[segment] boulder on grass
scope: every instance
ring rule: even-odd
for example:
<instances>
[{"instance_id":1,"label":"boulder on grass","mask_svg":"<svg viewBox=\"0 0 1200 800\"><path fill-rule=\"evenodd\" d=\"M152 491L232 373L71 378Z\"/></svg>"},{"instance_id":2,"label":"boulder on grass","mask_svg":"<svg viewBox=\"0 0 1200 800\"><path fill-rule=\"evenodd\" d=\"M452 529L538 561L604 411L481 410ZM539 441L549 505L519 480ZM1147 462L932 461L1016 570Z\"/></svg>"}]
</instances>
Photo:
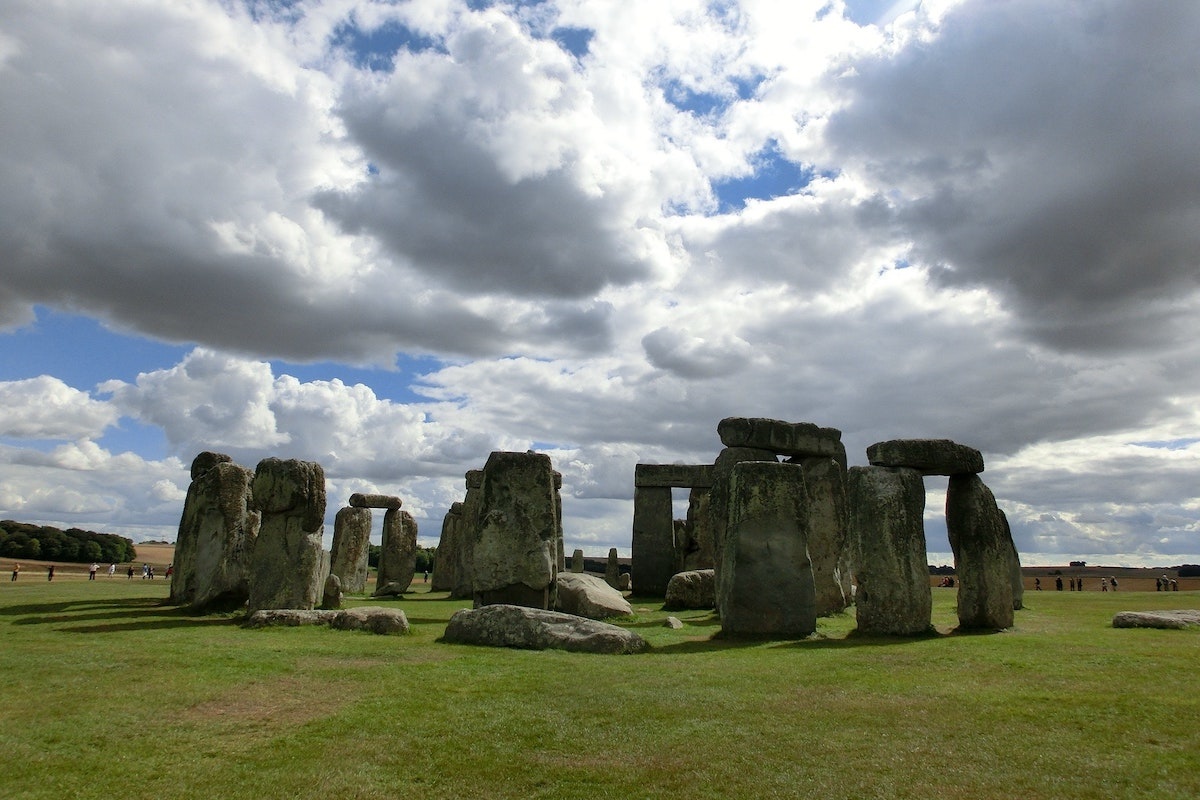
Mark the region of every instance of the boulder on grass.
<instances>
[{"instance_id":1,"label":"boulder on grass","mask_svg":"<svg viewBox=\"0 0 1200 800\"><path fill-rule=\"evenodd\" d=\"M391 609L375 606L366 606L342 610L332 617L329 623L332 628L339 630L361 630L380 635L401 635L409 632L410 627L404 612L398 609Z\"/></svg>"},{"instance_id":2,"label":"boulder on grass","mask_svg":"<svg viewBox=\"0 0 1200 800\"><path fill-rule=\"evenodd\" d=\"M1200 627L1200 610L1161 610L1159 611L1127 611L1118 613L1114 616L1112 624L1114 628L1143 628L1186 629L1192 627Z\"/></svg>"},{"instance_id":3,"label":"boulder on grass","mask_svg":"<svg viewBox=\"0 0 1200 800\"><path fill-rule=\"evenodd\" d=\"M557 599L556 610L590 619L600 620L618 616L627 616L632 614L632 608L620 592L598 577L583 573L565 572L557 575Z\"/></svg>"},{"instance_id":4,"label":"boulder on grass","mask_svg":"<svg viewBox=\"0 0 1200 800\"><path fill-rule=\"evenodd\" d=\"M617 626L564 613L505 604L495 604L472 609L461 609L450 618L442 642L538 650L552 649L605 654L627 654L644 652L650 646L640 635Z\"/></svg>"},{"instance_id":5,"label":"boulder on grass","mask_svg":"<svg viewBox=\"0 0 1200 800\"><path fill-rule=\"evenodd\" d=\"M715 569L702 569L679 572L672 577L667 587L664 608L668 610L701 609L711 609L716 607Z\"/></svg>"}]
</instances>

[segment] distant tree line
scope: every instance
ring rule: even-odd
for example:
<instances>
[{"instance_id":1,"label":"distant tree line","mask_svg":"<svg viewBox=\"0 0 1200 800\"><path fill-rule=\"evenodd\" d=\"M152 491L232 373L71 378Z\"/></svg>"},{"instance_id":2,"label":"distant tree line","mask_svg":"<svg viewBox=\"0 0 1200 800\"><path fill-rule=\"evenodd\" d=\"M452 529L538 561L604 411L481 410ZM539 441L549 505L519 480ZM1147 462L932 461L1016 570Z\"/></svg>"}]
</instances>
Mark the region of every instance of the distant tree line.
<instances>
[{"instance_id":1,"label":"distant tree line","mask_svg":"<svg viewBox=\"0 0 1200 800\"><path fill-rule=\"evenodd\" d=\"M51 561L86 563L96 562L117 563L133 561L136 555L132 540L115 534L100 533L74 528L63 530L50 526L40 526L3 519L0 523L0 556L4 557Z\"/></svg>"},{"instance_id":2,"label":"distant tree line","mask_svg":"<svg viewBox=\"0 0 1200 800\"><path fill-rule=\"evenodd\" d=\"M432 573L436 557L436 547L418 548L416 552L416 561L415 572L423 572L428 571ZM373 568L378 568L381 550L381 546L370 544L368 552L368 565Z\"/></svg>"}]
</instances>

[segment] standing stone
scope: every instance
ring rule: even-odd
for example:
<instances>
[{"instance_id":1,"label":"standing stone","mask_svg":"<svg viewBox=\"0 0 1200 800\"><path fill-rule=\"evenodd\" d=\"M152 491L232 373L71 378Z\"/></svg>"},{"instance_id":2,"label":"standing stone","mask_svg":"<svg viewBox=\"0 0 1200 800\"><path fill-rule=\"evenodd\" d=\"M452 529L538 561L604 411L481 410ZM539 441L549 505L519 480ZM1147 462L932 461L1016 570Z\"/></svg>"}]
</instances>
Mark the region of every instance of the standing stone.
<instances>
[{"instance_id":1,"label":"standing stone","mask_svg":"<svg viewBox=\"0 0 1200 800\"><path fill-rule=\"evenodd\" d=\"M808 498L808 547L812 566L818 617L842 612L851 603L849 549L847 536L848 510L845 487L845 470L836 459L825 457L811 457L792 461L801 465Z\"/></svg>"},{"instance_id":2,"label":"standing stone","mask_svg":"<svg viewBox=\"0 0 1200 800\"><path fill-rule=\"evenodd\" d=\"M562 482L562 474L554 470L553 474L555 519L557 535L556 548L556 573L565 571L565 550L561 494Z\"/></svg>"},{"instance_id":3,"label":"standing stone","mask_svg":"<svg viewBox=\"0 0 1200 800\"><path fill-rule=\"evenodd\" d=\"M619 588L619 556L616 548L610 548L606 562L605 577L605 581L613 588Z\"/></svg>"},{"instance_id":4,"label":"standing stone","mask_svg":"<svg viewBox=\"0 0 1200 800\"><path fill-rule=\"evenodd\" d=\"M634 514L632 536L632 569L639 596L663 597L668 583L675 570L674 525L672 503L672 490L668 487L634 487Z\"/></svg>"},{"instance_id":5,"label":"standing stone","mask_svg":"<svg viewBox=\"0 0 1200 800\"><path fill-rule=\"evenodd\" d=\"M991 491L976 474L957 474L950 476L946 497L946 518L949 540L954 556L956 574L958 578L957 599L960 630L996 630L1010 628L1013 623L1014 601L1012 582L1012 544L1007 525Z\"/></svg>"},{"instance_id":6,"label":"standing stone","mask_svg":"<svg viewBox=\"0 0 1200 800\"><path fill-rule=\"evenodd\" d=\"M774 462L741 462L731 469L727 526L720 572L716 574L718 607L724 634L800 638L816 631L813 576L807 548L807 499L802 468L798 465Z\"/></svg>"},{"instance_id":7,"label":"standing stone","mask_svg":"<svg viewBox=\"0 0 1200 800\"><path fill-rule=\"evenodd\" d=\"M415 573L417 542L417 523L409 512L401 509L388 509L385 513L379 563L374 596L394 596L402 594L409 589Z\"/></svg>"},{"instance_id":8,"label":"standing stone","mask_svg":"<svg viewBox=\"0 0 1200 800\"><path fill-rule=\"evenodd\" d=\"M577 549L573 552L571 564L571 573L584 573L584 554L582 549Z\"/></svg>"},{"instance_id":9,"label":"standing stone","mask_svg":"<svg viewBox=\"0 0 1200 800\"><path fill-rule=\"evenodd\" d=\"M1014 611L1023 609L1024 582L1019 554L1011 535L1011 528L1003 511L998 509L1003 523L1006 537L1009 545L1010 575L1012 586Z\"/></svg>"},{"instance_id":10,"label":"standing stone","mask_svg":"<svg viewBox=\"0 0 1200 800\"><path fill-rule=\"evenodd\" d=\"M462 502L454 502L444 517L440 539L435 552L435 561L430 590L434 592L452 591L457 578L456 573L458 560L457 551L462 521Z\"/></svg>"},{"instance_id":11,"label":"standing stone","mask_svg":"<svg viewBox=\"0 0 1200 800\"><path fill-rule=\"evenodd\" d=\"M369 542L372 525L372 513L369 507L348 506L341 509L336 513L331 550L331 573L339 578L339 589L346 594L361 594L365 591L368 574Z\"/></svg>"},{"instance_id":12,"label":"standing stone","mask_svg":"<svg viewBox=\"0 0 1200 800\"><path fill-rule=\"evenodd\" d=\"M861 633L892 635L915 635L930 632L932 603L923 520L926 492L920 472L910 468L853 467L848 471L849 536L857 586L855 601L858 629Z\"/></svg>"},{"instance_id":13,"label":"standing stone","mask_svg":"<svg viewBox=\"0 0 1200 800\"><path fill-rule=\"evenodd\" d=\"M707 487L693 487L689 493L689 501L686 519L688 538L682 548L682 558L680 568L683 571L714 568L713 536L712 523L709 511L711 486Z\"/></svg>"},{"instance_id":14,"label":"standing stone","mask_svg":"<svg viewBox=\"0 0 1200 800\"><path fill-rule=\"evenodd\" d=\"M250 574L248 608L250 612L262 609L313 609L320 602L327 565L322 547L323 523L326 501L324 472L320 465L314 462L268 458L258 463L252 489L254 506L262 515L260 531L255 544Z\"/></svg>"},{"instance_id":15,"label":"standing stone","mask_svg":"<svg viewBox=\"0 0 1200 800\"><path fill-rule=\"evenodd\" d=\"M192 475L178 531L171 584L171 602L197 610L241 606L248 598L250 562L260 523L260 515L251 509L252 501L251 488L253 472L236 464L226 455L206 452L197 456L192 465Z\"/></svg>"},{"instance_id":16,"label":"standing stone","mask_svg":"<svg viewBox=\"0 0 1200 800\"><path fill-rule=\"evenodd\" d=\"M533 452L497 452L491 453L484 467L476 535L473 548L473 588L476 607L494 604L511 604L544 609L552 609L556 599L556 581L559 563L558 550L559 529L554 474L549 456Z\"/></svg>"},{"instance_id":17,"label":"standing stone","mask_svg":"<svg viewBox=\"0 0 1200 800\"><path fill-rule=\"evenodd\" d=\"M342 585L339 576L331 571L325 581L324 586L321 608L325 610L336 610L342 607L344 597L342 589Z\"/></svg>"},{"instance_id":18,"label":"standing stone","mask_svg":"<svg viewBox=\"0 0 1200 800\"><path fill-rule=\"evenodd\" d=\"M470 470L464 474L466 490L462 508L462 517L457 538L455 581L451 594L453 599L468 599L474 597L474 569L473 558L474 546L479 534L479 523L482 498L483 470Z\"/></svg>"},{"instance_id":19,"label":"standing stone","mask_svg":"<svg viewBox=\"0 0 1200 800\"><path fill-rule=\"evenodd\" d=\"M742 447L731 447L723 448L714 462L712 473L713 480L708 505L708 525L712 536L713 564L719 584L723 549L728 522L731 471L740 462L754 462L779 463L773 451Z\"/></svg>"}]
</instances>

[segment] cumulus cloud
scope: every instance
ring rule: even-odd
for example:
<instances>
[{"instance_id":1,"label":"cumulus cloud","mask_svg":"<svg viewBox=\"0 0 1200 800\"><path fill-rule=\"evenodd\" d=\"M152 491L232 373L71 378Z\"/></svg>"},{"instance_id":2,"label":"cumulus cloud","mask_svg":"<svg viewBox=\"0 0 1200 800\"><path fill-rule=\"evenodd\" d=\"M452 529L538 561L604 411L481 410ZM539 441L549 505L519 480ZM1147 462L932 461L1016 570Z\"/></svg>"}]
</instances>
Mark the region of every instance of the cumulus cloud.
<instances>
[{"instance_id":1,"label":"cumulus cloud","mask_svg":"<svg viewBox=\"0 0 1200 800\"><path fill-rule=\"evenodd\" d=\"M98 436L117 421L117 410L110 404L94 399L87 393L71 387L59 379L44 375L35 378L0 382L0 405L6 410L0 421L0 436L27 439L58 439L71 440Z\"/></svg>"}]
</instances>

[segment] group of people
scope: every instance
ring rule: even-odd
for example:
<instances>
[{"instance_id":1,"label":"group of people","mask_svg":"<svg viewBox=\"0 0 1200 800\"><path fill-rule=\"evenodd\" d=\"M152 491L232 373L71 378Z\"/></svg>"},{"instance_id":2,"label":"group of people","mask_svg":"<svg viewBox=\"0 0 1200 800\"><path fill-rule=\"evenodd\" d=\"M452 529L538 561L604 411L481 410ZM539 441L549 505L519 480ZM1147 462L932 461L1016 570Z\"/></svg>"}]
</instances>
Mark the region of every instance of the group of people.
<instances>
[{"instance_id":1,"label":"group of people","mask_svg":"<svg viewBox=\"0 0 1200 800\"><path fill-rule=\"evenodd\" d=\"M155 576L154 567L148 563L144 563L141 570L142 578L153 580ZM88 581L94 581L100 569L99 563L92 563L88 568ZM17 581L22 569L19 563L14 562L11 573L10 583ZM47 580L52 582L55 576L56 564L48 564L47 569ZM134 566L131 562L127 570L127 579L133 579L135 572ZM108 569L108 577L113 577L116 572L117 565L113 562ZM170 578L173 573L173 564L169 564L166 570L166 578Z\"/></svg>"},{"instance_id":2,"label":"group of people","mask_svg":"<svg viewBox=\"0 0 1200 800\"><path fill-rule=\"evenodd\" d=\"M1114 577L1102 577L1100 580L1100 589L1103 593L1109 591L1109 586L1115 592L1118 588L1118 580ZM1068 579L1069 591L1084 591L1084 579L1081 577L1077 578L1071 577ZM1064 583L1061 574L1055 578L1055 587L1056 591L1063 591L1064 587ZM1035 578L1035 590L1041 591L1041 583L1040 578Z\"/></svg>"},{"instance_id":3,"label":"group of people","mask_svg":"<svg viewBox=\"0 0 1200 800\"><path fill-rule=\"evenodd\" d=\"M1156 591L1178 591L1178 581L1175 579L1171 579L1164 575L1156 579Z\"/></svg>"}]
</instances>

